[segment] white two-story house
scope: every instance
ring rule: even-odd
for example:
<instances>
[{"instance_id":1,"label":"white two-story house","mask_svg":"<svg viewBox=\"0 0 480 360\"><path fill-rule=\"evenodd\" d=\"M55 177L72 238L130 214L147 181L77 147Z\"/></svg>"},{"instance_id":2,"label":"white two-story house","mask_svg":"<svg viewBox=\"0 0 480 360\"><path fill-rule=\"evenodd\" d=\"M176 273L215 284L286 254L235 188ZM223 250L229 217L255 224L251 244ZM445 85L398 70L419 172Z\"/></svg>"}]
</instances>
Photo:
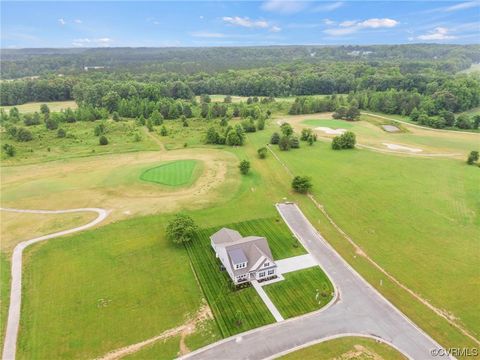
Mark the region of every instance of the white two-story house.
<instances>
[{"instance_id":1,"label":"white two-story house","mask_svg":"<svg viewBox=\"0 0 480 360\"><path fill-rule=\"evenodd\" d=\"M211 245L220 260L234 283L238 284L249 281L256 280L261 280L273 277L277 275L277 266L274 261L267 241L264 237L252 236L242 237L238 231L226 228L223 228L211 236Z\"/></svg>"}]
</instances>

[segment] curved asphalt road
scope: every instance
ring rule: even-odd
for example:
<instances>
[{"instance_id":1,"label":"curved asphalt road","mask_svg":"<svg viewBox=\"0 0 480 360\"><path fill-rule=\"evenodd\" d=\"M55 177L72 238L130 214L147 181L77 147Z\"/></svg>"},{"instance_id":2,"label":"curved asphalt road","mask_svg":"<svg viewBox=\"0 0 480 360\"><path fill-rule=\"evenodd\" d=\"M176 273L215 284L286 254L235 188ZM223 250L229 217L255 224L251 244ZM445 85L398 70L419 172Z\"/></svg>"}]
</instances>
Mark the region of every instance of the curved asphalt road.
<instances>
[{"instance_id":1,"label":"curved asphalt road","mask_svg":"<svg viewBox=\"0 0 480 360\"><path fill-rule=\"evenodd\" d=\"M11 273L11 282L10 301L7 326L2 357L3 360L11 360L15 359L18 330L19 326L21 305L22 273L22 258L23 250L30 245L36 243L57 237L69 234L87 229L96 225L105 219L108 215L108 211L100 208L84 208L52 211L50 210L25 210L5 208L0 208L0 210L5 211L23 213L50 214L59 214L81 212L95 212L99 215L94 220L84 225L74 228L31 239L20 243L15 247L12 258Z\"/></svg>"},{"instance_id":2,"label":"curved asphalt road","mask_svg":"<svg viewBox=\"0 0 480 360\"><path fill-rule=\"evenodd\" d=\"M276 323L223 340L186 355L181 359L269 359L307 344L344 335L362 335L376 338L389 344L411 359L448 359L448 356L431 356L431 350L442 348L438 344L412 322L389 302L342 259L338 253L328 244L305 217L296 204L277 204L277 209L293 233L318 262L334 284L337 291L337 299L325 309L308 315Z\"/></svg>"}]
</instances>

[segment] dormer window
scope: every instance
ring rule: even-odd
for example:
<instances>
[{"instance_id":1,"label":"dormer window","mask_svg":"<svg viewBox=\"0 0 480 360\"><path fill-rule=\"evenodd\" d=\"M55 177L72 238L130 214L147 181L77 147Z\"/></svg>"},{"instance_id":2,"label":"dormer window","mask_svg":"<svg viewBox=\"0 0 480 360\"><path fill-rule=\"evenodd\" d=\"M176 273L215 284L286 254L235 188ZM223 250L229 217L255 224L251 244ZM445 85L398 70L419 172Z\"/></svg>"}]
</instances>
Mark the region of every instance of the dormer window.
<instances>
[{"instance_id":1,"label":"dormer window","mask_svg":"<svg viewBox=\"0 0 480 360\"><path fill-rule=\"evenodd\" d=\"M244 263L240 263L235 265L235 269L241 269L246 268L247 264L246 262L242 262Z\"/></svg>"},{"instance_id":2,"label":"dormer window","mask_svg":"<svg viewBox=\"0 0 480 360\"><path fill-rule=\"evenodd\" d=\"M271 265L270 264L268 261L264 263L263 267L267 267Z\"/></svg>"}]
</instances>

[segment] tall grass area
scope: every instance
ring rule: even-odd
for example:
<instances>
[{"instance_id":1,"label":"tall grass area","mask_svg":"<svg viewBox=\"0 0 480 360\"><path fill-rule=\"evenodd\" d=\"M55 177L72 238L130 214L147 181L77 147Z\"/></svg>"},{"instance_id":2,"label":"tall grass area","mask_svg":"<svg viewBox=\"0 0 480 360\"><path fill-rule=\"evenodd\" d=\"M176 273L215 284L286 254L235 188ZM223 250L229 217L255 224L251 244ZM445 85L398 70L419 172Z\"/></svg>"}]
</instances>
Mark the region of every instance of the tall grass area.
<instances>
[{"instance_id":1,"label":"tall grass area","mask_svg":"<svg viewBox=\"0 0 480 360\"><path fill-rule=\"evenodd\" d=\"M145 134L143 128L136 126L133 120L118 122L106 121L63 123L58 126L66 131L66 137L60 139L57 135L57 130L47 130L44 124L26 127L32 134L33 140L26 142L20 142L13 139L5 132L0 133L0 141L14 146L17 154L13 157L7 157L2 151L2 166L9 165L24 164L97 155L137 151L158 150L158 144L150 137ZM103 146L99 145L99 137L94 135L94 128L103 122L107 129L105 135L109 141L108 145Z\"/></svg>"},{"instance_id":2,"label":"tall grass area","mask_svg":"<svg viewBox=\"0 0 480 360\"><path fill-rule=\"evenodd\" d=\"M319 143L312 147L306 146L298 151L277 152L295 174L312 176L314 195L325 207L335 221L379 264L404 284L430 301L437 307L452 313L475 334L479 335L480 317L480 308L476 298L480 284L480 243L480 218L479 214L480 193L478 189L480 174L477 167L468 166L463 162L454 160L409 158L384 155L362 150L340 151L331 151L329 144Z\"/></svg>"},{"instance_id":3,"label":"tall grass area","mask_svg":"<svg viewBox=\"0 0 480 360\"><path fill-rule=\"evenodd\" d=\"M274 322L273 317L253 287L236 290L232 287L232 282L226 271L221 271L219 262L211 246L209 237L222 227L216 227L199 231L196 238L186 246L192 263L208 302L213 312L219 328L223 336L226 337ZM240 223L224 225L240 232L243 236L254 235L263 236L267 238L274 260L304 254L305 250L292 236L285 224L279 218L269 219L255 220Z\"/></svg>"}]
</instances>

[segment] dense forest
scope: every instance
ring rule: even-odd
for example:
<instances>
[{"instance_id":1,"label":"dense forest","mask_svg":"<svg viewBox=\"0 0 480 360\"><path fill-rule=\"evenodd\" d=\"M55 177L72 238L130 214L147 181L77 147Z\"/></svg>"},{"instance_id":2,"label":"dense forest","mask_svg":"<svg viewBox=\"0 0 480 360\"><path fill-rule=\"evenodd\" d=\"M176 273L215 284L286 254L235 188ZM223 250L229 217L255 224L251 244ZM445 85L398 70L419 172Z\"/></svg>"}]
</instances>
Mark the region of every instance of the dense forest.
<instances>
[{"instance_id":1,"label":"dense forest","mask_svg":"<svg viewBox=\"0 0 480 360\"><path fill-rule=\"evenodd\" d=\"M160 73L173 72L181 74L192 74L200 72L211 73L231 69L247 69L272 66L281 63L308 63L312 64L324 62L365 60L370 61L430 62L436 67L444 71L455 72L469 67L471 63L480 62L480 45L453 45L413 44L408 45L346 46L279 46L257 47L221 47L199 48L111 48L57 49L2 49L2 79L9 79L50 74L77 74L83 71L85 67L102 66L106 71L119 70L138 73Z\"/></svg>"},{"instance_id":2,"label":"dense forest","mask_svg":"<svg viewBox=\"0 0 480 360\"><path fill-rule=\"evenodd\" d=\"M124 117L148 116L156 108L164 118L174 118L176 113L189 117L191 102L195 95L212 94L271 97L344 94L359 108L391 114L412 115L415 119L419 113L424 124L436 127L452 126L451 121L438 123L434 121L445 114L462 112L480 106L480 76L476 74L462 74L457 72L480 60L480 45L400 45L396 46L336 46L310 47L306 46L231 48L204 48L78 49L39 49L5 50L2 56L2 81L0 89L0 105L14 105L30 102L74 100L84 109L105 109L108 113L117 112ZM301 106L299 101L289 110L293 114L311 112L311 107ZM20 79L6 81L6 78L29 75ZM85 68L89 66L101 66L97 69Z\"/></svg>"}]
</instances>

